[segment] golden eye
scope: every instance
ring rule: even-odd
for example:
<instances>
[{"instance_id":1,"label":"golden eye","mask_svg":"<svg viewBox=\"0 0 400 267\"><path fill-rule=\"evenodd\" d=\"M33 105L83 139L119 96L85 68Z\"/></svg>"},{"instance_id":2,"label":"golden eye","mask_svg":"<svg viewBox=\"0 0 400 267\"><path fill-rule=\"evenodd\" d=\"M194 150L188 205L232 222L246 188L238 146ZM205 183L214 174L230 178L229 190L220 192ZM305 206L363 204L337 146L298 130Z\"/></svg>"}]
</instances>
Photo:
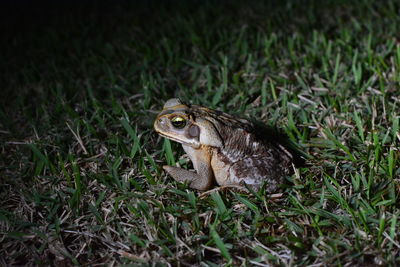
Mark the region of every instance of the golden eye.
<instances>
[{"instance_id":1,"label":"golden eye","mask_svg":"<svg viewBox=\"0 0 400 267\"><path fill-rule=\"evenodd\" d=\"M171 121L172 124L175 128L180 129L184 128L186 125L186 121L183 117L177 116L176 116L172 118Z\"/></svg>"}]
</instances>

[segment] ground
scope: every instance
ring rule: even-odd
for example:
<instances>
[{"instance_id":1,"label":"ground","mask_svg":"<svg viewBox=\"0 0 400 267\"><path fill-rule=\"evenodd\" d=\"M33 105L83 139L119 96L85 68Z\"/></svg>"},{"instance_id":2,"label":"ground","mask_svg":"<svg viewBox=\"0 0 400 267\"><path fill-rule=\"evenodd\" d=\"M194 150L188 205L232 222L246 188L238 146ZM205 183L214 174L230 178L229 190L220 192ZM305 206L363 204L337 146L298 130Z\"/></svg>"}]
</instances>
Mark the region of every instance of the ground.
<instances>
[{"instance_id":1,"label":"ground","mask_svg":"<svg viewBox=\"0 0 400 267\"><path fill-rule=\"evenodd\" d=\"M99 2L95 1L35 4L31 1L3 3L2 16L0 129L0 265L106 265L240 266L282 266L370 265L394 266L400 264L399 209L400 177L399 163L400 49L400 6L398 1L357 1L171 1ZM160 167L165 164L179 164L187 169L191 166L179 145L159 137L152 129L152 122L166 100L176 96L187 102L204 105L243 117L253 118L280 129L309 156L306 166L297 170L288 180L288 185L280 195L217 189L203 194L174 181Z\"/></svg>"}]
</instances>

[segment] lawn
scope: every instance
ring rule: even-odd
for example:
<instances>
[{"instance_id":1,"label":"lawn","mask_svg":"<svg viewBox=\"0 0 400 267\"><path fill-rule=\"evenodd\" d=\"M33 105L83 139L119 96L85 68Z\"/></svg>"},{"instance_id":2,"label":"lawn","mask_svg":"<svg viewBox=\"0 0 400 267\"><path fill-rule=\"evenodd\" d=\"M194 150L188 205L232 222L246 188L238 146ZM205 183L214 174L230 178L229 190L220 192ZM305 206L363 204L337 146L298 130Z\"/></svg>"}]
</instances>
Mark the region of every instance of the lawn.
<instances>
[{"instance_id":1,"label":"lawn","mask_svg":"<svg viewBox=\"0 0 400 267\"><path fill-rule=\"evenodd\" d=\"M51 2L41 7L30 1L2 4L2 36L0 70L0 265L69 265L236 266L394 266L400 264L400 171L399 167L400 155L400 5L398 1L222 1L120 1L116 4L104 1L73 2L56 5ZM185 168L192 167L179 144L160 137L153 130L153 121L166 100L173 97L224 111L239 117L253 118L280 129L309 157L306 165L287 178L289 184L280 195L232 190L214 190L202 193L176 182L162 170L161 165L178 163Z\"/></svg>"}]
</instances>

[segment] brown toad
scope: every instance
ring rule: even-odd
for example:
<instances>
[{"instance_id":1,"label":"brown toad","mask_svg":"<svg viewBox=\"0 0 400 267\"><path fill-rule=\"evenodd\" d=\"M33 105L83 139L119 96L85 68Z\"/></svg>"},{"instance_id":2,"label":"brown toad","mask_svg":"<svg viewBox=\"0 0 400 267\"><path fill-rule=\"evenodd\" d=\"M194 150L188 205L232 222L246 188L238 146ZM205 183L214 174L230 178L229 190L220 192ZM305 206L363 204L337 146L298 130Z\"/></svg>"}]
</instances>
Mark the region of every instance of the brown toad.
<instances>
[{"instance_id":1,"label":"brown toad","mask_svg":"<svg viewBox=\"0 0 400 267\"><path fill-rule=\"evenodd\" d=\"M154 123L154 130L162 136L182 144L183 148L193 163L196 173L185 169L172 166L162 166L177 182L189 182L190 187L199 190L208 190L215 181L221 186L246 184L257 190L266 182L265 188L267 192L275 192L283 182L292 169L293 156L287 149L264 131L248 120L236 118L228 114L201 106L184 104L178 99L167 100L162 111L157 117Z\"/></svg>"}]
</instances>

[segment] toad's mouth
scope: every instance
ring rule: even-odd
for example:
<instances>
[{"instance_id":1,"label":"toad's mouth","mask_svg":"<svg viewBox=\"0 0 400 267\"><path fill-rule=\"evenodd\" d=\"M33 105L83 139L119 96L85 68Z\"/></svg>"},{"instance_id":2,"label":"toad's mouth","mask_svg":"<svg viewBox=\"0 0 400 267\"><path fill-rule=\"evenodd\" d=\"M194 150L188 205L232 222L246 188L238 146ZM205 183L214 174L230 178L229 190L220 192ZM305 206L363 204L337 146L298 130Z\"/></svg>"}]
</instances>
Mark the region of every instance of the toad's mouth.
<instances>
[{"instance_id":1,"label":"toad's mouth","mask_svg":"<svg viewBox=\"0 0 400 267\"><path fill-rule=\"evenodd\" d=\"M156 131L158 134L166 138L182 144L185 145L195 148L201 147L200 146L198 143L194 143L183 141L180 139L178 139L175 137L167 135L158 131Z\"/></svg>"}]
</instances>

